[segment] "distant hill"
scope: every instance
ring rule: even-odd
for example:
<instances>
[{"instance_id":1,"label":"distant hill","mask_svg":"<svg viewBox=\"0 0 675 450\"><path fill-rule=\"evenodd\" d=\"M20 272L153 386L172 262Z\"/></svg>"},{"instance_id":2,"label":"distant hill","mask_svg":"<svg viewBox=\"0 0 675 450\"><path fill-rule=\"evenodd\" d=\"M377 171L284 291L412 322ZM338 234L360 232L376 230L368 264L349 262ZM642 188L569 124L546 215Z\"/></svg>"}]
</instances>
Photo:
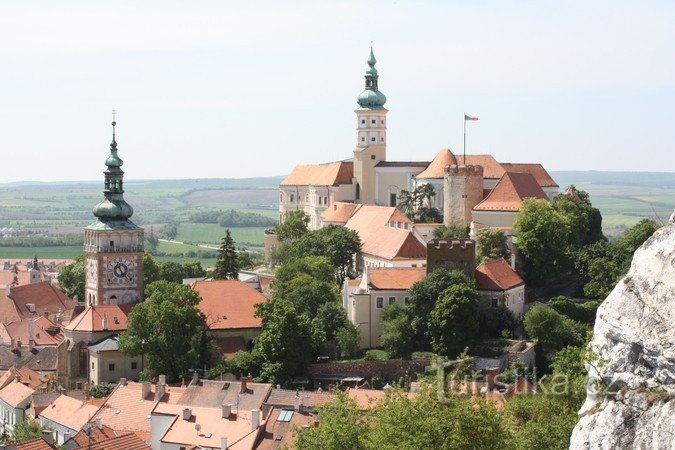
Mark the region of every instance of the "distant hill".
<instances>
[{"instance_id":1,"label":"distant hill","mask_svg":"<svg viewBox=\"0 0 675 450\"><path fill-rule=\"evenodd\" d=\"M141 186L160 189L164 188L181 189L246 189L277 188L279 184L285 176L276 176L272 177L237 178L191 179L143 180L126 179L126 186ZM69 186L75 186L79 185L89 187L93 184L102 184L101 180L97 181L56 181L52 182L30 181L23 181L7 183L0 183L0 188L48 187Z\"/></svg>"},{"instance_id":2,"label":"distant hill","mask_svg":"<svg viewBox=\"0 0 675 450\"><path fill-rule=\"evenodd\" d=\"M616 172L594 171L551 171L550 174L558 183L563 188L570 184L584 183L588 183L601 185L646 186L661 188L675 188L675 172Z\"/></svg>"}]
</instances>

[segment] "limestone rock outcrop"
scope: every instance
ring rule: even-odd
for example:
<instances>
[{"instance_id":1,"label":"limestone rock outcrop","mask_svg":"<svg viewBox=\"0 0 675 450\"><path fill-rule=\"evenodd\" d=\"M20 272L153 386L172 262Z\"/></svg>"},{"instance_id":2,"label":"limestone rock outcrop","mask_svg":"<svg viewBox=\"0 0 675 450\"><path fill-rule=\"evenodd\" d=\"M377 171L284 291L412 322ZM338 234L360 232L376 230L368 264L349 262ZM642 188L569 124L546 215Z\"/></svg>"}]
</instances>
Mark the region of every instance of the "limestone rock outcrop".
<instances>
[{"instance_id":1,"label":"limestone rock outcrop","mask_svg":"<svg viewBox=\"0 0 675 450\"><path fill-rule=\"evenodd\" d=\"M635 252L629 274L620 281L598 310L591 347L596 359L588 364L589 376L587 399L579 412L580 419L573 432L570 449L675 449L675 224L672 217L670 223L658 231Z\"/></svg>"}]
</instances>

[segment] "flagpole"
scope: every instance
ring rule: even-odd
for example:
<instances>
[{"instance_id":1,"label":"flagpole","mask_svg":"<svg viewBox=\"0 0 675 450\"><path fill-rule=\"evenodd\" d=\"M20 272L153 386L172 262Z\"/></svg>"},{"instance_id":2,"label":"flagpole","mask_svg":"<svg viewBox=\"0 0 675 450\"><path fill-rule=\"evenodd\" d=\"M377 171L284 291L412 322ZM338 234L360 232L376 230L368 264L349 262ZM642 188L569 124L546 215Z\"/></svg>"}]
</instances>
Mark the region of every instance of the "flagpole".
<instances>
[{"instance_id":1,"label":"flagpole","mask_svg":"<svg viewBox=\"0 0 675 450\"><path fill-rule=\"evenodd\" d=\"M464 113L464 119L463 126L464 134L463 132L464 137L463 144L463 165L466 165L466 113Z\"/></svg>"}]
</instances>

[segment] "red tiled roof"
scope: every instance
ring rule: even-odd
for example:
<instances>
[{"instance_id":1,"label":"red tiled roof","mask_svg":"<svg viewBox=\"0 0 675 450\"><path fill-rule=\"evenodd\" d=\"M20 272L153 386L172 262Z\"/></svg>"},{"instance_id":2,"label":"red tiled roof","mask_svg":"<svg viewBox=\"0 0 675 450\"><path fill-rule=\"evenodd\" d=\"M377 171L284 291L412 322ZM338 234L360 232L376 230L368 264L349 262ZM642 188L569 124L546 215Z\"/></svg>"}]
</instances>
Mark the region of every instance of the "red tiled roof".
<instances>
[{"instance_id":1,"label":"red tiled roof","mask_svg":"<svg viewBox=\"0 0 675 450\"><path fill-rule=\"evenodd\" d=\"M424 278L426 274L426 268L370 268L368 272L369 276L369 285L375 289L380 290L409 290L413 284Z\"/></svg>"},{"instance_id":2,"label":"red tiled roof","mask_svg":"<svg viewBox=\"0 0 675 450\"><path fill-rule=\"evenodd\" d=\"M466 165L479 165L483 167L483 177L486 179L498 179L502 177L505 171L502 167L492 155L466 155ZM462 165L464 165L463 155L457 155L458 162Z\"/></svg>"},{"instance_id":3,"label":"red tiled roof","mask_svg":"<svg viewBox=\"0 0 675 450\"><path fill-rule=\"evenodd\" d=\"M300 165L296 166L293 170L280 184L282 186L306 185L325 186L332 186L342 184L351 184L353 176L353 163L349 161L335 162L322 164Z\"/></svg>"},{"instance_id":4,"label":"red tiled roof","mask_svg":"<svg viewBox=\"0 0 675 450\"><path fill-rule=\"evenodd\" d=\"M321 215L324 222L335 223L345 224L349 219L362 205L353 203L341 202L333 202Z\"/></svg>"},{"instance_id":5,"label":"red tiled roof","mask_svg":"<svg viewBox=\"0 0 675 450\"><path fill-rule=\"evenodd\" d=\"M256 304L268 301L263 295L248 284L239 280L213 280L211 281L200 281L193 283L192 288L200 294L202 300L199 304L199 308L206 317L206 322L209 329L214 330L221 330L251 328L261 328L261 317L254 317Z\"/></svg>"},{"instance_id":6,"label":"red tiled roof","mask_svg":"<svg viewBox=\"0 0 675 450\"><path fill-rule=\"evenodd\" d=\"M532 175L528 173L513 173L507 172L502 177L494 188L486 198L475 206L473 210L482 211L519 211L523 200L530 197L547 200L548 198L540 186Z\"/></svg>"},{"instance_id":7,"label":"red tiled roof","mask_svg":"<svg viewBox=\"0 0 675 450\"><path fill-rule=\"evenodd\" d=\"M76 448L76 450L82 449L95 450L148 450L150 447L138 436L134 433L130 433L120 436L114 437L91 444L86 444Z\"/></svg>"},{"instance_id":8,"label":"red tiled roof","mask_svg":"<svg viewBox=\"0 0 675 450\"><path fill-rule=\"evenodd\" d=\"M107 320L107 331L125 331L127 328L127 320L128 316L135 304L123 304L121 305L102 305L90 306L67 325L65 329L71 331L84 331L88 332L97 331L104 331L103 324L104 316Z\"/></svg>"},{"instance_id":9,"label":"red tiled roof","mask_svg":"<svg viewBox=\"0 0 675 450\"><path fill-rule=\"evenodd\" d=\"M58 345L63 339L63 334L59 327L43 316L28 318L3 325L4 330L0 330L0 334L5 338L12 339L16 342L20 341L25 344L28 344L30 339L30 322L33 321L33 333L34 345L40 346L51 345Z\"/></svg>"},{"instance_id":10,"label":"red tiled roof","mask_svg":"<svg viewBox=\"0 0 675 450\"><path fill-rule=\"evenodd\" d=\"M52 450L56 448L49 444L41 438L36 438L38 439L31 440L18 445L15 450Z\"/></svg>"},{"instance_id":11,"label":"red tiled roof","mask_svg":"<svg viewBox=\"0 0 675 450\"><path fill-rule=\"evenodd\" d=\"M99 407L81 401L65 395L60 395L53 403L48 406L40 413L40 417L56 422L73 430L79 430L83 424L87 423L94 414L98 411Z\"/></svg>"},{"instance_id":12,"label":"red tiled roof","mask_svg":"<svg viewBox=\"0 0 675 450\"><path fill-rule=\"evenodd\" d=\"M425 170L416 176L417 179L426 179L443 178L445 174L445 168L449 165L457 165L458 163L457 159L450 149L444 148L438 152L429 165Z\"/></svg>"},{"instance_id":13,"label":"red tiled roof","mask_svg":"<svg viewBox=\"0 0 675 450\"><path fill-rule=\"evenodd\" d=\"M538 163L500 163L506 172L521 173L528 173L534 176L535 179L541 187L558 187L558 185L552 178L542 165Z\"/></svg>"},{"instance_id":14,"label":"red tiled roof","mask_svg":"<svg viewBox=\"0 0 675 450\"><path fill-rule=\"evenodd\" d=\"M70 299L57 288L48 282L36 282L38 283L29 284L12 288L8 297L4 292L0 295L0 320L6 322L15 321L29 316L33 313L28 309L28 304L34 304L34 313L38 315L43 315L45 311L52 315L75 307L75 302Z\"/></svg>"},{"instance_id":15,"label":"red tiled roof","mask_svg":"<svg viewBox=\"0 0 675 450\"><path fill-rule=\"evenodd\" d=\"M108 440L117 436L113 429L104 425L99 428L97 427L95 422L90 424L91 427L89 433L83 429L79 430L76 434L72 436L68 442L68 448L73 444L79 447L83 447L91 443L95 443Z\"/></svg>"},{"instance_id":16,"label":"red tiled roof","mask_svg":"<svg viewBox=\"0 0 675 450\"><path fill-rule=\"evenodd\" d=\"M0 390L0 399L9 405L10 407L15 408L19 406L24 401L30 398L34 391L34 390L15 379L15 381L11 382Z\"/></svg>"},{"instance_id":17,"label":"red tiled roof","mask_svg":"<svg viewBox=\"0 0 675 450\"><path fill-rule=\"evenodd\" d=\"M475 275L476 285L479 290L500 291L504 291L524 284L524 280L517 274L503 258L488 260L483 262L476 268Z\"/></svg>"}]
</instances>

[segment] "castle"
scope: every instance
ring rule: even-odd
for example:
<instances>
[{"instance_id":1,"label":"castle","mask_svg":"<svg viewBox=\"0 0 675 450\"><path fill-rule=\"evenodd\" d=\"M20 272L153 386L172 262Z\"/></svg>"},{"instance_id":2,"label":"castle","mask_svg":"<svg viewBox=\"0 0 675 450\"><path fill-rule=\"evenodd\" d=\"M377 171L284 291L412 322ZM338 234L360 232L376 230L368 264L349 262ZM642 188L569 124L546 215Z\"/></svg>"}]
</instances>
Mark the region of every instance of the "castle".
<instances>
[{"instance_id":1,"label":"castle","mask_svg":"<svg viewBox=\"0 0 675 450\"><path fill-rule=\"evenodd\" d=\"M346 224L351 216L349 212L359 210L352 205L373 205L381 207L398 207L402 191L410 192L423 185L432 185L435 194L428 205L441 211L444 225L470 226L472 238L483 228L499 229L511 238L513 234L512 226L524 198L531 197L551 200L558 192L558 185L539 163L501 163L489 154L456 156L447 148L441 149L431 161L388 161L386 157L387 131L386 123L388 110L384 108L386 97L379 89L375 57L371 47L365 78L365 89L357 98L356 120L356 145L351 159L321 164L299 165L280 183L279 221L283 222L286 213L293 210L302 210L310 217L309 228L313 230L329 224ZM410 230L423 243L428 242L432 236L429 227L415 223Z\"/></svg>"}]
</instances>

